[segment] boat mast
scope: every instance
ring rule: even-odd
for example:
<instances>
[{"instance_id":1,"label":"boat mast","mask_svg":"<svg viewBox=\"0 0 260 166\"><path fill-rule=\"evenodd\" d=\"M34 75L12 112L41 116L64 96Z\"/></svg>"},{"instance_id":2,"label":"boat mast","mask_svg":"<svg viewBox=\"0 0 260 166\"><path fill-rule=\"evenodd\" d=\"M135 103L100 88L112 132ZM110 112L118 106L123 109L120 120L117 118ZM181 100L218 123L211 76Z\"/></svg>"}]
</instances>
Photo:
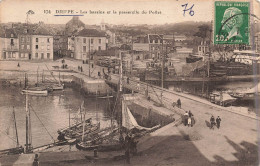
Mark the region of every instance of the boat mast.
<instances>
[{"instance_id":1,"label":"boat mast","mask_svg":"<svg viewBox=\"0 0 260 166\"><path fill-rule=\"evenodd\" d=\"M14 123L16 135L16 141L17 145L15 146L19 147L19 142L17 129L16 120L14 107L13 105L13 111Z\"/></svg>"},{"instance_id":2,"label":"boat mast","mask_svg":"<svg viewBox=\"0 0 260 166\"><path fill-rule=\"evenodd\" d=\"M90 67L90 37L89 40L89 60L88 64L89 68L89 78L91 74Z\"/></svg>"},{"instance_id":3,"label":"boat mast","mask_svg":"<svg viewBox=\"0 0 260 166\"><path fill-rule=\"evenodd\" d=\"M82 141L84 141L85 129L85 113L84 111L83 120L83 128Z\"/></svg>"},{"instance_id":4,"label":"boat mast","mask_svg":"<svg viewBox=\"0 0 260 166\"><path fill-rule=\"evenodd\" d=\"M123 89L123 80L122 82L123 78L123 61L122 52L120 52L120 69L119 73L120 72L119 87L118 95L119 103L119 108L123 107L122 106L122 103L121 96ZM119 131L121 131L122 121L122 114L120 110L119 112Z\"/></svg>"},{"instance_id":5,"label":"boat mast","mask_svg":"<svg viewBox=\"0 0 260 166\"><path fill-rule=\"evenodd\" d=\"M24 152L28 153L29 151L29 141L28 143L29 140L28 135L29 131L27 130L29 130L28 123L28 116L29 118L28 114L29 116L28 109L28 94L26 94L25 98L26 96L26 151Z\"/></svg>"}]
</instances>

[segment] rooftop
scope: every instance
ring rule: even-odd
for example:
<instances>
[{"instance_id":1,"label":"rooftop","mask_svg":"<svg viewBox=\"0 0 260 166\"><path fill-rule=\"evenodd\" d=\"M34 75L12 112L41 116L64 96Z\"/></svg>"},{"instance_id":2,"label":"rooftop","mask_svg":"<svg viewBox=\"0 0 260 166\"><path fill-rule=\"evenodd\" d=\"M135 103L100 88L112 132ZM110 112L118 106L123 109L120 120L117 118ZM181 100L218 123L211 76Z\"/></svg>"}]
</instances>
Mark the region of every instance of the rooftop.
<instances>
[{"instance_id":1,"label":"rooftop","mask_svg":"<svg viewBox=\"0 0 260 166\"><path fill-rule=\"evenodd\" d=\"M79 31L76 36L89 37L106 37L106 36L105 32L101 32L97 30L93 29L84 29L80 31Z\"/></svg>"}]
</instances>

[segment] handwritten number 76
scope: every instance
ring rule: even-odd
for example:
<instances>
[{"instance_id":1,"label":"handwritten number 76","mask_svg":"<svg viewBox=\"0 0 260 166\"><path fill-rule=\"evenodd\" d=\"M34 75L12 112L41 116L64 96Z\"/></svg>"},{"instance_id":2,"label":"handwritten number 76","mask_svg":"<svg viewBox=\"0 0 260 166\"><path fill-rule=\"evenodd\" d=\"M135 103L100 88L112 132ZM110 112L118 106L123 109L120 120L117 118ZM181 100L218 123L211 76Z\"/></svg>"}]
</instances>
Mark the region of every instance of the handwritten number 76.
<instances>
[{"instance_id":1,"label":"handwritten number 76","mask_svg":"<svg viewBox=\"0 0 260 166\"><path fill-rule=\"evenodd\" d=\"M188 3L185 4L181 6L186 8L183 10L183 16L185 16L185 12L188 11L189 11L189 15L192 16L196 13L191 9L194 7L194 3L190 8L187 9Z\"/></svg>"}]
</instances>

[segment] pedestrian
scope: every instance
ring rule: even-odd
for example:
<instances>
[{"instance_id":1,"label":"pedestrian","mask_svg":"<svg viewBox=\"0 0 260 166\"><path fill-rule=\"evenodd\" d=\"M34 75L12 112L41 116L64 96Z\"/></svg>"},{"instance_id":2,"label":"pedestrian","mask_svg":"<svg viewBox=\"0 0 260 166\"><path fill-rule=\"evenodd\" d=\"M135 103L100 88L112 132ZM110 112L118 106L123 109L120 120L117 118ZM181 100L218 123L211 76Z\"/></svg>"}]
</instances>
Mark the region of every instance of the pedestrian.
<instances>
[{"instance_id":1,"label":"pedestrian","mask_svg":"<svg viewBox=\"0 0 260 166\"><path fill-rule=\"evenodd\" d=\"M138 92L140 89L140 84L138 82L137 87Z\"/></svg>"},{"instance_id":2,"label":"pedestrian","mask_svg":"<svg viewBox=\"0 0 260 166\"><path fill-rule=\"evenodd\" d=\"M191 125L191 117L188 117L188 127L192 126Z\"/></svg>"},{"instance_id":3,"label":"pedestrian","mask_svg":"<svg viewBox=\"0 0 260 166\"><path fill-rule=\"evenodd\" d=\"M38 154L35 154L34 161L33 162L33 166L38 166L39 165Z\"/></svg>"},{"instance_id":4,"label":"pedestrian","mask_svg":"<svg viewBox=\"0 0 260 166\"><path fill-rule=\"evenodd\" d=\"M221 117L220 119L219 115L216 120L218 130L220 127Z\"/></svg>"},{"instance_id":5,"label":"pedestrian","mask_svg":"<svg viewBox=\"0 0 260 166\"><path fill-rule=\"evenodd\" d=\"M82 73L83 71L83 69L81 65L80 69Z\"/></svg>"},{"instance_id":6,"label":"pedestrian","mask_svg":"<svg viewBox=\"0 0 260 166\"><path fill-rule=\"evenodd\" d=\"M189 109L188 115L189 113L189 117L191 117L193 115Z\"/></svg>"},{"instance_id":7,"label":"pedestrian","mask_svg":"<svg viewBox=\"0 0 260 166\"><path fill-rule=\"evenodd\" d=\"M191 126L192 128L195 123L195 120L193 114L191 117Z\"/></svg>"},{"instance_id":8,"label":"pedestrian","mask_svg":"<svg viewBox=\"0 0 260 166\"><path fill-rule=\"evenodd\" d=\"M127 84L129 84L129 77L127 77Z\"/></svg>"},{"instance_id":9,"label":"pedestrian","mask_svg":"<svg viewBox=\"0 0 260 166\"><path fill-rule=\"evenodd\" d=\"M187 126L188 122L188 114L187 110L184 114L184 125Z\"/></svg>"},{"instance_id":10,"label":"pedestrian","mask_svg":"<svg viewBox=\"0 0 260 166\"><path fill-rule=\"evenodd\" d=\"M212 116L210 119L211 124L210 128L213 129L214 129L215 121L215 119L213 115Z\"/></svg>"},{"instance_id":11,"label":"pedestrian","mask_svg":"<svg viewBox=\"0 0 260 166\"><path fill-rule=\"evenodd\" d=\"M148 94L147 100L150 102L151 99L149 95Z\"/></svg>"},{"instance_id":12,"label":"pedestrian","mask_svg":"<svg viewBox=\"0 0 260 166\"><path fill-rule=\"evenodd\" d=\"M181 100L179 98L177 101L177 107L180 108L181 108Z\"/></svg>"}]
</instances>

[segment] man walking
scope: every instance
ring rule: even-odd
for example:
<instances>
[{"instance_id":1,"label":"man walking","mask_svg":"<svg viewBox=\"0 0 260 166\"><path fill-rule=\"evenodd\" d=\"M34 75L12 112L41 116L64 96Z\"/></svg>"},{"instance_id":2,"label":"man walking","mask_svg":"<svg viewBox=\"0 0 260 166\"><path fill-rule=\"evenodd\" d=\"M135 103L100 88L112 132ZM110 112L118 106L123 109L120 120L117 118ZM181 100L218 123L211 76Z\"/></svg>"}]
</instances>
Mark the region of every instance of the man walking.
<instances>
[{"instance_id":1,"label":"man walking","mask_svg":"<svg viewBox=\"0 0 260 166\"><path fill-rule=\"evenodd\" d=\"M187 126L188 124L188 120L189 116L187 110L184 115L184 125Z\"/></svg>"},{"instance_id":2,"label":"man walking","mask_svg":"<svg viewBox=\"0 0 260 166\"><path fill-rule=\"evenodd\" d=\"M210 128L213 129L214 129L215 121L215 119L213 115L212 116L210 119L211 124Z\"/></svg>"},{"instance_id":3,"label":"man walking","mask_svg":"<svg viewBox=\"0 0 260 166\"><path fill-rule=\"evenodd\" d=\"M177 107L180 108L181 108L181 100L179 98L177 101Z\"/></svg>"},{"instance_id":4,"label":"man walking","mask_svg":"<svg viewBox=\"0 0 260 166\"><path fill-rule=\"evenodd\" d=\"M221 117L220 119L219 115L216 120L218 130L220 127Z\"/></svg>"}]
</instances>

